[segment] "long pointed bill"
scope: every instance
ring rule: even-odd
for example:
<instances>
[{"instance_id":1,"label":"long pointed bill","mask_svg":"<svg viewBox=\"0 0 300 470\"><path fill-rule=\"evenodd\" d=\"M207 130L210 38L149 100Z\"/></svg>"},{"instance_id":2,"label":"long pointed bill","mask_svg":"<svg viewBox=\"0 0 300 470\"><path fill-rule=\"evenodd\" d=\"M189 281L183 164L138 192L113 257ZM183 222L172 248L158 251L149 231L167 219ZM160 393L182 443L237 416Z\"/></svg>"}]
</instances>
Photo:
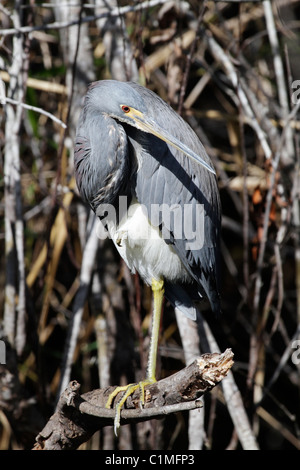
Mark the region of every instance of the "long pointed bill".
<instances>
[{"instance_id":1,"label":"long pointed bill","mask_svg":"<svg viewBox=\"0 0 300 470\"><path fill-rule=\"evenodd\" d=\"M150 133L174 147L182 152L187 156L192 159L205 168L210 172L216 174L215 170L208 164L198 155L194 152L188 147L173 136L167 131L157 125L155 121L145 118L143 114L139 111L135 109L131 108L131 109L127 116L135 121L137 127L145 132Z\"/></svg>"}]
</instances>

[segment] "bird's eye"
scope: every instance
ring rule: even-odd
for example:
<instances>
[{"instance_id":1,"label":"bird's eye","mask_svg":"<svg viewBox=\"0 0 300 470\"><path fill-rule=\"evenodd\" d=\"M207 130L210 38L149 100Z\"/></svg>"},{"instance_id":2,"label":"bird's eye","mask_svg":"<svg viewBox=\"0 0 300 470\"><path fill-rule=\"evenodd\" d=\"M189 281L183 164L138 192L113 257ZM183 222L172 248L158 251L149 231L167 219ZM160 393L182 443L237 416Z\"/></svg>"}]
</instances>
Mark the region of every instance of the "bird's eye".
<instances>
[{"instance_id":1,"label":"bird's eye","mask_svg":"<svg viewBox=\"0 0 300 470\"><path fill-rule=\"evenodd\" d=\"M127 105L122 105L121 108L124 113L129 113L130 111L130 107L126 106Z\"/></svg>"}]
</instances>

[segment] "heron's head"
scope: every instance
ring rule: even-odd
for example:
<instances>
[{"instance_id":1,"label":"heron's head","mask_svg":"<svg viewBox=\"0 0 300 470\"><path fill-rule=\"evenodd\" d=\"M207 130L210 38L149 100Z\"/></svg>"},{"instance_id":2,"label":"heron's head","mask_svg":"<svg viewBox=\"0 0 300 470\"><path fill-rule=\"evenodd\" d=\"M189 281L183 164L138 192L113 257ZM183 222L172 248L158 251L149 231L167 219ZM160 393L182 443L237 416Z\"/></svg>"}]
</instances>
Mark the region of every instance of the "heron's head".
<instances>
[{"instance_id":1,"label":"heron's head","mask_svg":"<svg viewBox=\"0 0 300 470\"><path fill-rule=\"evenodd\" d=\"M112 80L102 80L91 84L88 91L87 98L88 105L94 108L96 112L100 112L109 116L119 121L130 125L142 131L153 135L187 155L215 175L215 170L198 155L183 143L176 138L168 129L170 123L166 122L164 128L155 121L155 114L160 111L156 109L157 103L153 97L152 109L149 109L149 101L147 106L140 91L139 93L139 88L133 88L129 83Z\"/></svg>"},{"instance_id":2,"label":"heron's head","mask_svg":"<svg viewBox=\"0 0 300 470\"><path fill-rule=\"evenodd\" d=\"M135 113L140 114L146 114L147 110L141 95L127 83L113 80L103 80L101 81L93 82L89 87L87 97L89 105L92 106L99 111L123 122L125 122L136 127Z\"/></svg>"}]
</instances>

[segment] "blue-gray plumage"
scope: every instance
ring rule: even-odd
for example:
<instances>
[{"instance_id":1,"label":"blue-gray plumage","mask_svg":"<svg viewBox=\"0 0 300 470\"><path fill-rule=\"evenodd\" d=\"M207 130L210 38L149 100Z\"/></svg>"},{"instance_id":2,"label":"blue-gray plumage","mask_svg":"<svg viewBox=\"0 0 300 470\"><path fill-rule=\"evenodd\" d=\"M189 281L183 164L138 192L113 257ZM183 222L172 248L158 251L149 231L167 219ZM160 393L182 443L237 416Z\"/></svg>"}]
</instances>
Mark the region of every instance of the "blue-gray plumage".
<instances>
[{"instance_id":1,"label":"blue-gray plumage","mask_svg":"<svg viewBox=\"0 0 300 470\"><path fill-rule=\"evenodd\" d=\"M105 80L91 83L86 96L77 130L74 160L76 181L81 195L105 223L118 250L133 272L137 270L143 278L154 289L154 301L156 288L163 294L188 317L196 319L195 301L207 296L214 312L219 312L220 306L218 288L220 217L220 204L216 176L209 158L203 146L190 126L168 105L153 92L137 84ZM148 369L148 383L155 380L155 357ZM111 204L117 211L118 219L107 216L107 204ZM120 200L127 200L126 210L119 215ZM115 428L119 425L116 417ZM157 281L162 284L157 288Z\"/></svg>"}]
</instances>

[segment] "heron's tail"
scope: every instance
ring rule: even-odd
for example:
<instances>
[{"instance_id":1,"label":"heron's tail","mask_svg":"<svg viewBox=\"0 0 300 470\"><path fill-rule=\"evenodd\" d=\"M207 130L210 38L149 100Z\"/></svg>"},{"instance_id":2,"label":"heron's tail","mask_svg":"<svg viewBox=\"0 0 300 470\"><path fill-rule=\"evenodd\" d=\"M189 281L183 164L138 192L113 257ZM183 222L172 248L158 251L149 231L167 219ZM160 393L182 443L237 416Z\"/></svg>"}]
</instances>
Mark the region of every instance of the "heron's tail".
<instances>
[{"instance_id":1,"label":"heron's tail","mask_svg":"<svg viewBox=\"0 0 300 470\"><path fill-rule=\"evenodd\" d=\"M165 286L165 294L166 298L170 301L173 306L178 308L184 315L191 319L195 321L197 314L197 310L190 296L183 287L179 285L169 284L166 281Z\"/></svg>"}]
</instances>

